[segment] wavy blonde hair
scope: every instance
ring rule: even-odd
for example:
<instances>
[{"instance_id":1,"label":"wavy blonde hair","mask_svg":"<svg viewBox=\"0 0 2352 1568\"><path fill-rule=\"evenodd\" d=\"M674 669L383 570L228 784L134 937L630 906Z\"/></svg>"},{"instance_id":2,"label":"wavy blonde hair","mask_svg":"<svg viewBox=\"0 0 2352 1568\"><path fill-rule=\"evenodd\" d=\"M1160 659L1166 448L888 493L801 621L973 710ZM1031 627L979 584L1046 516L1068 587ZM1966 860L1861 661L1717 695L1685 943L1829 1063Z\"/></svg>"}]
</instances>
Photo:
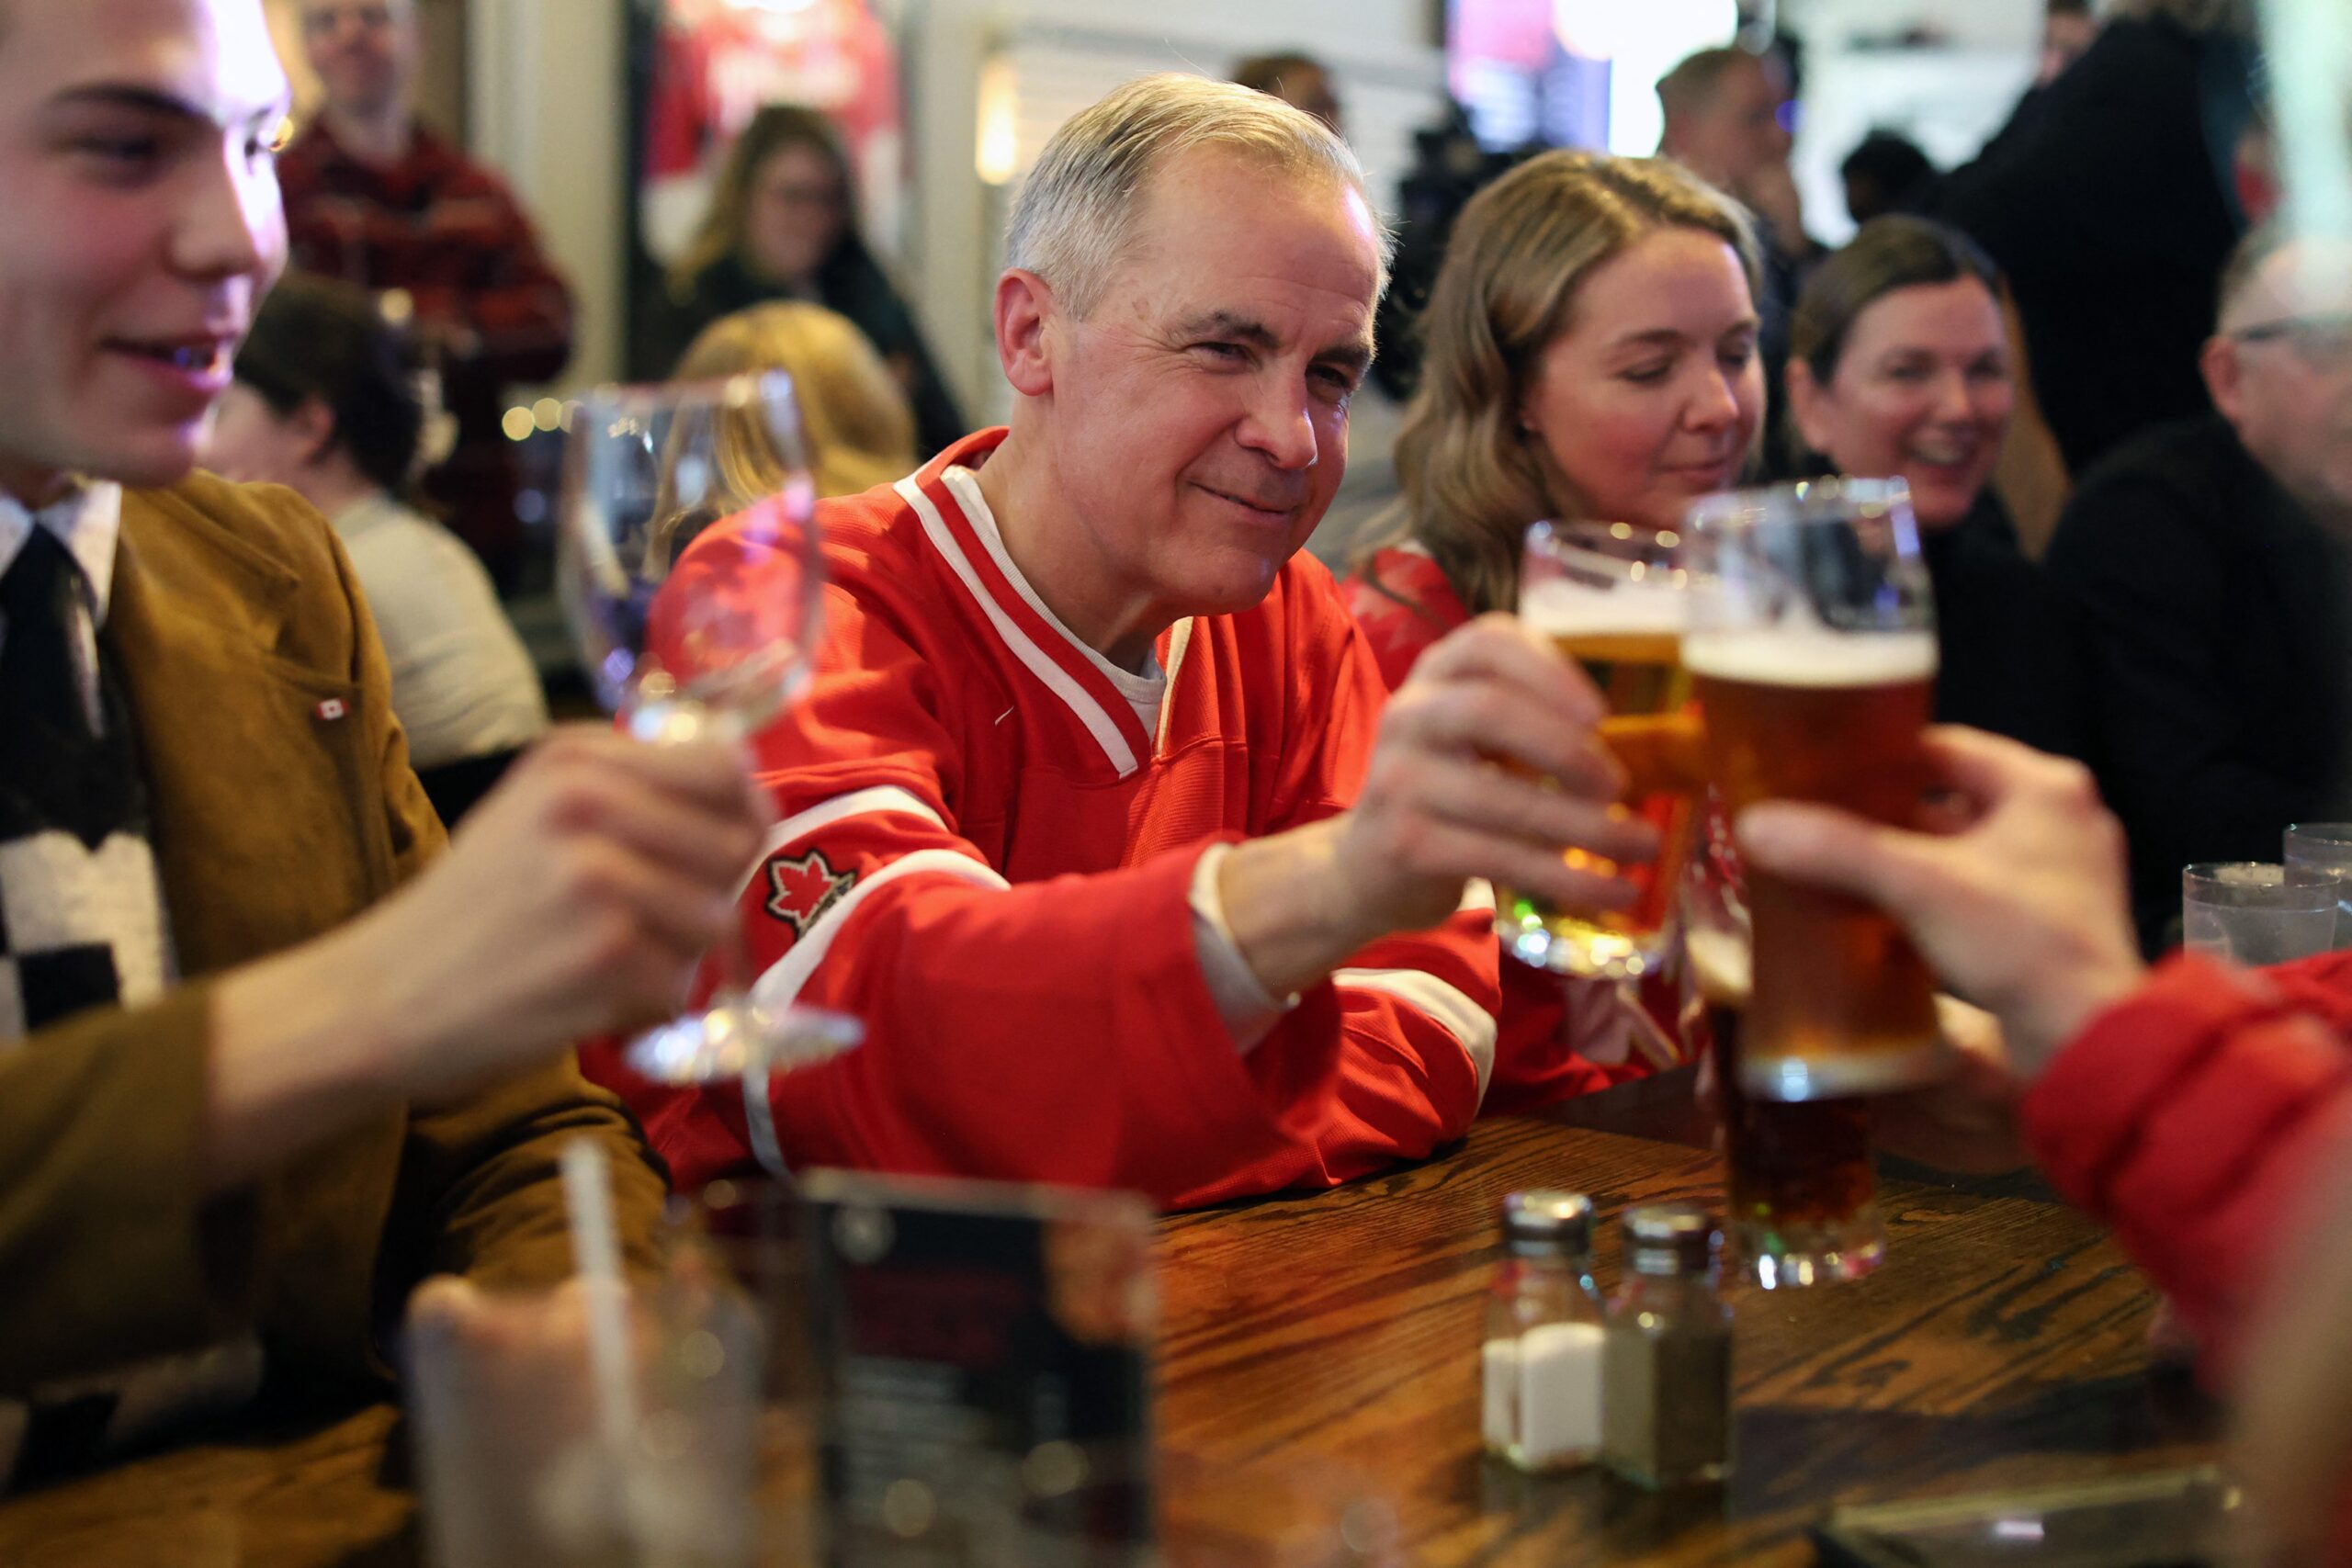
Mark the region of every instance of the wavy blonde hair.
<instances>
[{"instance_id":1,"label":"wavy blonde hair","mask_svg":"<svg viewBox=\"0 0 2352 1568\"><path fill-rule=\"evenodd\" d=\"M1514 604L1521 547L1526 526L1543 517L1578 514L1577 498L1556 493L1535 445L1523 434L1521 413L1543 349L1566 329L1581 285L1597 267L1652 231L1683 226L1718 236L1738 254L1752 293L1758 289L1758 251L1748 218L1735 203L1672 162L1555 151L1524 163L1482 191L1464 209L1419 323L1425 347L1420 386L1406 415L1394 454L1402 496L1381 542L1418 541L1435 558L1462 601L1474 614Z\"/></svg>"},{"instance_id":2,"label":"wavy blonde hair","mask_svg":"<svg viewBox=\"0 0 2352 1568\"><path fill-rule=\"evenodd\" d=\"M899 479L918 468L914 416L901 384L859 329L849 319L823 307L797 300L760 304L718 320L697 335L679 363L674 378L692 381L779 370L790 375L811 469L820 496L850 495ZM763 459L748 453L745 460L774 471L775 484L752 483L749 493L765 493L782 487L782 464L763 439Z\"/></svg>"}]
</instances>

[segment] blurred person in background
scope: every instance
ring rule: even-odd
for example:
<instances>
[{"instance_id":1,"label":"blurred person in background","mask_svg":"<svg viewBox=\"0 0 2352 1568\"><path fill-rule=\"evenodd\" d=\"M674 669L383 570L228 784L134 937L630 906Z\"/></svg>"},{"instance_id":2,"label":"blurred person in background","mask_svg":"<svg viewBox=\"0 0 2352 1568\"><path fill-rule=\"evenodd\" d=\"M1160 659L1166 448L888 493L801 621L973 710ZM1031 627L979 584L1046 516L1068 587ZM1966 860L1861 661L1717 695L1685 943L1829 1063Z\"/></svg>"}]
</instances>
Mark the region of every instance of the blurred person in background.
<instances>
[{"instance_id":1,"label":"blurred person in background","mask_svg":"<svg viewBox=\"0 0 2352 1568\"><path fill-rule=\"evenodd\" d=\"M1442 639L1391 699L1328 570L1301 549L1345 471L1350 403L1369 366L1386 241L1352 153L1322 122L1262 93L1170 73L1125 85L1057 130L1016 197L992 319L1013 423L969 436L892 488L820 505L827 548L827 637L808 696L757 739L781 821L741 899L763 1005L838 1008L866 1022L859 1050L765 1084L670 1090L617 1077L682 1184L806 1164L1134 1188L1174 1205L1348 1181L1461 1136L1498 1072L1493 902L1467 879L1501 876L1577 910L1627 906L1631 882L1571 863L1570 848L1636 863L1657 853L1657 834L1613 808L1623 780L1594 738L1600 695L1544 639L1498 615Z\"/></svg>"},{"instance_id":2,"label":"blurred person in background","mask_svg":"<svg viewBox=\"0 0 2352 1568\"><path fill-rule=\"evenodd\" d=\"M2047 0L2041 41L2034 81L2036 88L2047 88L2088 51L2098 35L2100 24L2090 0Z\"/></svg>"},{"instance_id":3,"label":"blurred person in background","mask_svg":"<svg viewBox=\"0 0 2352 1568\"><path fill-rule=\"evenodd\" d=\"M2097 705L2094 760L2104 793L2129 835L2135 908L2150 951L2168 944L2180 911L2180 868L2204 861L2275 861L2288 824L2352 818L2352 241L2293 239L2280 227L2262 228L2238 246L2223 276L2218 321L2199 361L2217 414L2146 432L2085 479L2064 515L2045 561L2086 640Z\"/></svg>"},{"instance_id":4,"label":"blurred person in background","mask_svg":"<svg viewBox=\"0 0 2352 1568\"><path fill-rule=\"evenodd\" d=\"M2093 463L2148 426L2205 413L2210 404L2197 368L2219 276L2241 226L2229 175L2253 99L2248 67L2254 0L2133 0L2105 25L2088 51L1972 162L1946 177L1934 215L1970 234L2003 270L2015 302L2039 405L2070 473L2078 480Z\"/></svg>"},{"instance_id":5,"label":"blurred person in background","mask_svg":"<svg viewBox=\"0 0 2352 1568\"><path fill-rule=\"evenodd\" d=\"M1780 387L1787 360L1790 315L1805 271L1821 251L1804 228L1802 206L1790 163L1794 107L1786 57L1777 51L1759 54L1736 46L1700 51L1675 66L1657 85L1665 120L1658 151L1742 204L1756 220L1759 267L1755 302L1761 325L1758 344L1767 387ZM1766 411L1770 439L1763 449L1767 468L1778 468L1786 446L1785 409L1776 401Z\"/></svg>"},{"instance_id":6,"label":"blurred person in background","mask_svg":"<svg viewBox=\"0 0 2352 1568\"><path fill-rule=\"evenodd\" d=\"M564 730L532 751L448 845L409 764L384 658L356 577L329 525L296 495L194 473L209 415L287 246L272 163L290 97L257 0L0 0L0 211L38 215L0 237L0 1483L101 1462L200 1410L240 1406L264 1389L304 1398L390 1387L391 1337L418 1282L449 1273L490 1290L553 1286L572 1272L559 1150L581 1135L604 1146L623 1246L650 1265L664 1181L618 1106L577 1076L569 1043L669 1016L698 955L729 930L728 897L765 823L737 755L723 746L643 747L598 726Z\"/></svg>"},{"instance_id":7,"label":"blurred person in background","mask_svg":"<svg viewBox=\"0 0 2352 1568\"><path fill-rule=\"evenodd\" d=\"M2019 547L2015 525L1989 485L2017 400L1996 269L1978 247L1958 232L1923 219L1898 216L1876 219L1815 269L1796 304L1787 378L1792 421L1810 466L1864 478L1899 477L1907 481L1933 589L1939 654L1935 716L2013 737L2043 751L2085 754L2081 660L2048 581Z\"/></svg>"},{"instance_id":8,"label":"blurred person in background","mask_svg":"<svg viewBox=\"0 0 2352 1568\"><path fill-rule=\"evenodd\" d=\"M298 0L305 56L325 92L319 116L281 158L280 176L297 268L354 284L385 297L387 313L418 333L441 380L443 402L458 422L456 446L424 482L458 533L481 555L502 590L514 590L523 571L525 541L514 506L519 481L511 445L500 428L511 387L553 379L569 361L574 330L571 294L504 181L415 118L414 100L423 44L415 0Z\"/></svg>"},{"instance_id":9,"label":"blurred person in background","mask_svg":"<svg viewBox=\"0 0 2352 1568\"><path fill-rule=\"evenodd\" d=\"M2352 1235L2342 1222L2352 1177L2352 953L2252 972L2186 952L2143 967L2129 916L2121 837L2083 768L1968 728L1929 730L1928 752L1957 826L1946 835L1917 833L1862 820L1826 807L1768 802L1742 814L1738 842L1749 864L1880 906L1900 922L1945 985L1994 1014L1998 1032L1971 1032L1962 1067L1944 1086L1883 1100L1873 1109L1886 1146L1953 1169L2003 1169L2028 1152L2062 1196L2104 1224L2174 1307L2199 1347L2199 1379L2236 1404L2233 1472L2249 1493L2246 1519L2262 1547L2247 1562L2352 1563Z\"/></svg>"},{"instance_id":10,"label":"blurred person in background","mask_svg":"<svg viewBox=\"0 0 2352 1568\"><path fill-rule=\"evenodd\" d=\"M864 334L847 319L820 306L797 301L775 301L723 317L699 333L675 367L676 379L693 381L773 371L789 374L809 467L820 497L849 495L903 478L918 466L913 415L903 388Z\"/></svg>"},{"instance_id":11,"label":"blurred person in background","mask_svg":"<svg viewBox=\"0 0 2352 1568\"><path fill-rule=\"evenodd\" d=\"M708 324L726 315L770 299L800 299L822 305L856 323L899 378L914 409L920 454L926 457L968 433L963 415L942 378L914 317L857 229L851 168L838 135L820 112L802 106L776 104L761 108L739 137L720 170L707 220L669 276L669 339L680 351Z\"/></svg>"},{"instance_id":12,"label":"blurred person in background","mask_svg":"<svg viewBox=\"0 0 2352 1568\"><path fill-rule=\"evenodd\" d=\"M1939 172L1917 144L1898 132L1882 129L1871 130L1839 165L1848 212L1858 227L1886 214L1921 211L1932 202Z\"/></svg>"},{"instance_id":13,"label":"blurred person in background","mask_svg":"<svg viewBox=\"0 0 2352 1568\"><path fill-rule=\"evenodd\" d=\"M394 711L407 735L411 759L443 823L452 828L549 723L537 675L480 560L459 540L408 501L427 420L407 335L383 320L377 299L352 286L297 274L282 279L267 297L235 359L235 379L220 399L207 452L207 466L234 480L286 485L330 519L365 592L390 663Z\"/></svg>"},{"instance_id":14,"label":"blurred person in background","mask_svg":"<svg viewBox=\"0 0 2352 1568\"><path fill-rule=\"evenodd\" d=\"M1370 548L1347 583L1350 605L1389 686L1400 686L1431 644L1476 615L1516 608L1522 538L1539 518L1623 522L1652 532L1677 529L1697 496L1736 483L1758 439L1767 395L1756 348L1755 244L1744 213L1674 163L1554 151L1525 163L1482 191L1463 213L1424 317L1425 374L1395 450L1403 495L1384 540ZM1674 1048L1613 987L1569 983L1506 958L1502 1043L1490 1105L1521 1107L1600 1087ZM1660 990L1653 1015L1671 1021L1675 1005Z\"/></svg>"},{"instance_id":15,"label":"blurred person in background","mask_svg":"<svg viewBox=\"0 0 2352 1568\"><path fill-rule=\"evenodd\" d=\"M1322 121L1336 134L1345 137L1342 107L1328 68L1312 56L1295 51L1250 56L1235 63L1229 73L1230 80L1241 85L1276 96Z\"/></svg>"}]
</instances>

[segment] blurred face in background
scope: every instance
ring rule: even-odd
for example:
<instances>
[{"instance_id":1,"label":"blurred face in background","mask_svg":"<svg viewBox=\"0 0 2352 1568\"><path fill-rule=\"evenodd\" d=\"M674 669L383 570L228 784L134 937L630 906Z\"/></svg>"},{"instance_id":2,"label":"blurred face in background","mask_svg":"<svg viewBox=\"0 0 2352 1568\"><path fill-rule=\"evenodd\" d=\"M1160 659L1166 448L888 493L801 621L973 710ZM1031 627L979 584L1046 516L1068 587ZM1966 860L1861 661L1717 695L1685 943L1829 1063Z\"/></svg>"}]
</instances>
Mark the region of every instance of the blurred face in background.
<instances>
[{"instance_id":1,"label":"blurred face in background","mask_svg":"<svg viewBox=\"0 0 2352 1568\"><path fill-rule=\"evenodd\" d=\"M196 464L209 411L229 384L233 354L284 259L286 242L272 152L288 109L288 90L257 0L4 0L6 39L0 42L0 212L14 217L0 231L0 484L24 501L44 501L66 473L85 473L141 486L173 483Z\"/></svg>"},{"instance_id":2,"label":"blurred face in background","mask_svg":"<svg viewBox=\"0 0 2352 1568\"><path fill-rule=\"evenodd\" d=\"M1692 500L1736 482L1751 449L1766 407L1763 374L1757 354L1758 318L1738 254L1717 235L1697 229L1669 228L1648 233L1593 269L1577 292L1566 328L1542 349L1520 413L1562 514L1660 529L1679 527Z\"/></svg>"},{"instance_id":3,"label":"blurred face in background","mask_svg":"<svg viewBox=\"0 0 2352 1568\"><path fill-rule=\"evenodd\" d=\"M802 285L809 283L840 241L847 225L849 194L831 156L804 141L776 148L753 170L746 211L746 240L755 269L772 280Z\"/></svg>"},{"instance_id":4,"label":"blurred face in background","mask_svg":"<svg viewBox=\"0 0 2352 1568\"><path fill-rule=\"evenodd\" d=\"M2073 62L2086 53L2096 39L2099 25L2097 18L2089 14L2057 12L2046 16L2035 85L2045 86L2057 79Z\"/></svg>"},{"instance_id":5,"label":"blurred face in background","mask_svg":"<svg viewBox=\"0 0 2352 1568\"><path fill-rule=\"evenodd\" d=\"M301 0L301 34L307 61L319 78L328 104L339 111L356 115L378 115L407 104L421 56L421 40L413 0Z\"/></svg>"},{"instance_id":6,"label":"blurred face in background","mask_svg":"<svg viewBox=\"0 0 2352 1568\"><path fill-rule=\"evenodd\" d=\"M2207 344L2203 368L2217 407L2263 468L2301 502L2340 524L2352 523L2352 242L2305 241L2289 244L2268 259L2224 311L2221 332Z\"/></svg>"},{"instance_id":7,"label":"blurred face in background","mask_svg":"<svg viewBox=\"0 0 2352 1568\"><path fill-rule=\"evenodd\" d=\"M1777 69L1760 58L1726 68L1704 103L1676 118L1662 149L1702 178L1733 195L1740 195L1763 172L1788 160L1792 140L1780 118L1788 95Z\"/></svg>"},{"instance_id":8,"label":"blurred face in background","mask_svg":"<svg viewBox=\"0 0 2352 1568\"><path fill-rule=\"evenodd\" d=\"M1318 66L1300 66L1285 72L1279 85L1277 94L1283 100L1322 121L1336 133L1344 135L1342 107L1328 73Z\"/></svg>"},{"instance_id":9,"label":"blurred face in background","mask_svg":"<svg viewBox=\"0 0 2352 1568\"><path fill-rule=\"evenodd\" d=\"M294 417L283 416L257 392L242 381L232 383L219 402L205 455L204 466L222 477L240 482L275 483L295 487L321 452L334 422L322 405L312 403L297 410Z\"/></svg>"},{"instance_id":10,"label":"blurred face in background","mask_svg":"<svg viewBox=\"0 0 2352 1568\"><path fill-rule=\"evenodd\" d=\"M1869 478L1901 477L1908 481L1918 523L1928 530L1950 526L1968 516L1991 476L2016 400L2001 311L1990 290L1974 276L1897 288L1873 300L1856 316L1832 375L1825 385L1802 360L1788 366L1791 408L1806 443L1845 474Z\"/></svg>"}]
</instances>

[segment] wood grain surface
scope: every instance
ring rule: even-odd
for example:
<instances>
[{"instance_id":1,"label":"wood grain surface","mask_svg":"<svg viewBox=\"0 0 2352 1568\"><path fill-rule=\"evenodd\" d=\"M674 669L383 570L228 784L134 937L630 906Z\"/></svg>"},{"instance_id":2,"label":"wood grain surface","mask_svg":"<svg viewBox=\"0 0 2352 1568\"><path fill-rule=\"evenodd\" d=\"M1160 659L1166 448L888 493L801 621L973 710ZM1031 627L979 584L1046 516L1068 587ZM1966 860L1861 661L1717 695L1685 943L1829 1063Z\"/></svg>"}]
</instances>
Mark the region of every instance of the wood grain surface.
<instances>
[{"instance_id":1,"label":"wood grain surface","mask_svg":"<svg viewBox=\"0 0 2352 1568\"><path fill-rule=\"evenodd\" d=\"M1331 1193L1241 1205L1162 1222L1159 1445L1172 1568L1246 1568L1252 1564L1807 1564L1804 1531L1830 1504L2032 1485L2199 1462L2213 1457L2211 1415L2177 1376L2150 1374L2143 1345L2154 1299L2109 1240L2026 1178L1949 1184L1900 1166L1881 1174L1892 1257L1869 1280L1805 1292L1737 1291L1738 1464L1729 1484L1694 1494L1649 1495L1594 1472L1525 1478L1480 1456L1476 1379L1485 1295L1498 1253L1495 1211L1504 1192L1542 1184L1588 1191L1607 1220L1600 1266L1604 1290L1615 1285L1614 1215L1629 1203L1674 1197L1720 1203L1720 1175L1679 1082L1600 1095L1547 1116L1485 1122L1442 1157ZM419 1561L396 1413L384 1406L249 1421L198 1443L0 1505L0 1562L14 1568L183 1565L197 1568L390 1568Z\"/></svg>"}]
</instances>

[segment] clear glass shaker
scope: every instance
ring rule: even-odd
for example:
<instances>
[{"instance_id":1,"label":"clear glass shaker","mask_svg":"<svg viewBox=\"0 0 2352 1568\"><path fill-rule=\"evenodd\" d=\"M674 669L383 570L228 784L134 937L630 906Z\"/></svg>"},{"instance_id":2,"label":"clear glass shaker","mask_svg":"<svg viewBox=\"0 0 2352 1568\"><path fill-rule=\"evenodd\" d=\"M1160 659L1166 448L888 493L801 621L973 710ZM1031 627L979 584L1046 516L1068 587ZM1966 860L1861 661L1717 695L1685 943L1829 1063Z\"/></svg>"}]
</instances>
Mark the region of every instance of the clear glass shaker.
<instances>
[{"instance_id":1,"label":"clear glass shaker","mask_svg":"<svg viewBox=\"0 0 2352 1568\"><path fill-rule=\"evenodd\" d=\"M1634 1207L1622 1218L1624 1277L1609 1311L1603 1386L1604 1459L1612 1470L1640 1485L1659 1489L1719 1481L1730 1472L1732 1459L1732 1313L1719 1292L1721 1233L1712 1214L1694 1203L1666 1203Z\"/></svg>"},{"instance_id":2,"label":"clear glass shaker","mask_svg":"<svg viewBox=\"0 0 2352 1568\"><path fill-rule=\"evenodd\" d=\"M1592 1461L1600 1454L1604 1308L1591 1271L1594 1210L1583 1194L1555 1190L1532 1190L1508 1195L1500 1208L1506 1254L1492 1287L1482 1348L1482 1418L1486 1450L1527 1472L1565 1469Z\"/></svg>"}]
</instances>

